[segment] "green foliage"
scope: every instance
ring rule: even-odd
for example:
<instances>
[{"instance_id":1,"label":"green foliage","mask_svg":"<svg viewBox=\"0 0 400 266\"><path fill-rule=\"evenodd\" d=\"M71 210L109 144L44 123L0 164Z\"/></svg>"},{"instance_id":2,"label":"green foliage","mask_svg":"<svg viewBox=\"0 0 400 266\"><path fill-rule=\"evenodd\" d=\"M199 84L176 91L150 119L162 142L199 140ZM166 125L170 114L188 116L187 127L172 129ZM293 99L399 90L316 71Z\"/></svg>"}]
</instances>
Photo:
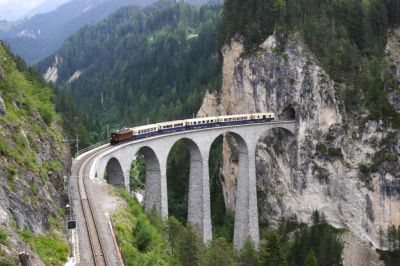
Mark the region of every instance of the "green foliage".
<instances>
[{"instance_id":1,"label":"green foliage","mask_svg":"<svg viewBox=\"0 0 400 266\"><path fill-rule=\"evenodd\" d=\"M381 165L385 163L397 163L398 159L398 155L397 157L389 148L385 147L384 148L375 153L372 160L371 170L372 172L376 172Z\"/></svg>"},{"instance_id":2,"label":"green foliage","mask_svg":"<svg viewBox=\"0 0 400 266\"><path fill-rule=\"evenodd\" d=\"M0 265L5 266L14 266L19 264L19 261L13 256L9 256L5 253L1 247L0 248Z\"/></svg>"},{"instance_id":3,"label":"green foliage","mask_svg":"<svg viewBox=\"0 0 400 266\"><path fill-rule=\"evenodd\" d=\"M187 213L188 199L189 182L190 164L190 154L187 145L184 141L180 141L175 144L170 152L168 159L167 175L168 183L168 198L169 214L176 217L180 221L183 223L186 223L188 212Z\"/></svg>"},{"instance_id":4,"label":"green foliage","mask_svg":"<svg viewBox=\"0 0 400 266\"><path fill-rule=\"evenodd\" d=\"M8 243L7 237L8 238L7 234L4 230L0 228L0 244L7 245Z\"/></svg>"},{"instance_id":5,"label":"green foliage","mask_svg":"<svg viewBox=\"0 0 400 266\"><path fill-rule=\"evenodd\" d=\"M320 156L326 156L329 158L336 158L343 159L343 154L341 148L336 148L329 146L324 145L326 144L319 143L316 148L317 154L318 152Z\"/></svg>"},{"instance_id":6,"label":"green foliage","mask_svg":"<svg viewBox=\"0 0 400 266\"><path fill-rule=\"evenodd\" d=\"M131 191L134 191L138 189L145 189L146 169L146 163L144 158L140 153L132 163L130 175L130 187Z\"/></svg>"},{"instance_id":7,"label":"green foliage","mask_svg":"<svg viewBox=\"0 0 400 266\"><path fill-rule=\"evenodd\" d=\"M115 128L145 124L148 118L151 123L165 120L191 117L200 107L204 92L208 89L218 89L220 82L220 63L215 43L220 7L211 5L198 8L182 2L162 1L143 9L132 6L122 8L106 19L94 26L84 27L67 40L57 54L64 59L59 68L59 84L68 99L58 99L60 111L67 117L66 121L77 121L70 112L84 114L85 125L89 132L89 142L106 139L106 127ZM37 68L43 73L53 64L54 56L38 64ZM68 98L70 95L79 107L78 112L70 111L71 103ZM67 81L78 70L82 71L81 77L72 82Z\"/></svg>"},{"instance_id":8,"label":"green foliage","mask_svg":"<svg viewBox=\"0 0 400 266\"><path fill-rule=\"evenodd\" d=\"M400 249L393 251L382 250L378 250L381 260L383 260L385 264L385 266L395 266L400 265Z\"/></svg>"},{"instance_id":9,"label":"green foliage","mask_svg":"<svg viewBox=\"0 0 400 266\"><path fill-rule=\"evenodd\" d=\"M253 266L259 265L258 257L258 253L253 243L249 238L245 243L242 249L238 252L236 262L237 260L237 266L242 266L255 265Z\"/></svg>"},{"instance_id":10,"label":"green foliage","mask_svg":"<svg viewBox=\"0 0 400 266\"><path fill-rule=\"evenodd\" d=\"M343 246L339 239L340 231L331 227L317 211L312 215L313 225L298 224L296 220L281 221L278 230L269 230L262 236L262 244L258 252L249 239L240 252L234 253L232 243L223 237L216 237L208 243L204 245L197 230L191 226L186 226L180 221L174 217L163 220L153 212L146 216L138 203L125 192L121 190L121 194L128 202L128 209L119 211L113 215L113 220L117 238L126 265L253 265L333 265L341 265L341 254Z\"/></svg>"},{"instance_id":11,"label":"green foliage","mask_svg":"<svg viewBox=\"0 0 400 266\"><path fill-rule=\"evenodd\" d=\"M202 241L198 232L196 229L188 225L182 232L180 232L178 249L177 256L180 260L180 264L183 266L199 265L203 249Z\"/></svg>"},{"instance_id":12,"label":"green foliage","mask_svg":"<svg viewBox=\"0 0 400 266\"><path fill-rule=\"evenodd\" d=\"M32 69L27 67L21 59L12 55L4 45L0 43L0 67L5 73L5 79L0 80L0 91L6 105L6 111L5 115L1 117L0 122L2 126L0 130L0 154L13 160L21 167L39 174L40 169L36 154L34 140L37 138L42 139L44 136L51 139L56 143L60 144L62 137L60 136L59 129L53 122L58 122L59 120L52 102L54 94L52 89L43 83L38 76ZM13 177L14 173L9 176Z\"/></svg>"},{"instance_id":13,"label":"green foliage","mask_svg":"<svg viewBox=\"0 0 400 266\"><path fill-rule=\"evenodd\" d=\"M10 156L11 153L11 149L8 144L6 140L2 138L0 138L0 155L5 156Z\"/></svg>"},{"instance_id":14,"label":"green foliage","mask_svg":"<svg viewBox=\"0 0 400 266\"><path fill-rule=\"evenodd\" d=\"M267 236L266 240L261 247L260 256L260 260L262 265L271 265L282 266L287 265L287 259L285 255L284 245L285 244L280 241L279 242L279 237L277 232L270 232Z\"/></svg>"},{"instance_id":15,"label":"green foliage","mask_svg":"<svg viewBox=\"0 0 400 266\"><path fill-rule=\"evenodd\" d=\"M399 12L400 0L383 1L379 0L361 1L362 0L334 1L319 0L311 1L284 0L256 0L252 1L226 0L224 4L223 15L218 37L220 47L237 34L243 36L246 51L250 52L256 49L265 39L269 35L274 33L278 40L278 53L282 52L288 35L293 31L299 31L304 35L304 40L328 73L333 79L346 85L343 94L347 111L354 116L356 122L364 113L359 110L369 110L368 119L375 120L381 119L395 128L400 128L400 115L389 103L387 93L388 89L398 88L398 84L392 83L393 75L388 70L388 65L384 58L387 33L389 27L395 27L399 25Z\"/></svg>"},{"instance_id":16,"label":"green foliage","mask_svg":"<svg viewBox=\"0 0 400 266\"><path fill-rule=\"evenodd\" d=\"M60 171L62 166L61 167L61 163L60 161L56 161L52 160L54 161L47 161L43 163L42 168L46 171L53 171L55 172Z\"/></svg>"},{"instance_id":17,"label":"green foliage","mask_svg":"<svg viewBox=\"0 0 400 266\"><path fill-rule=\"evenodd\" d=\"M314 251L311 249L307 255L305 259L305 261L304 265L307 266L318 266L318 261Z\"/></svg>"},{"instance_id":18,"label":"green foliage","mask_svg":"<svg viewBox=\"0 0 400 266\"><path fill-rule=\"evenodd\" d=\"M121 194L128 204L128 210L120 210L114 213L112 218L113 220L117 241L119 245L125 265L167 265L169 259L167 253L166 244L162 234L157 228L152 225L137 202L124 191L120 191Z\"/></svg>"},{"instance_id":19,"label":"green foliage","mask_svg":"<svg viewBox=\"0 0 400 266\"><path fill-rule=\"evenodd\" d=\"M232 243L233 238L234 220L235 216L233 212L226 211L222 187L220 179L220 170L222 166L222 159L223 139L222 135L215 140L210 149L209 164L210 189L211 205L212 222L213 232L213 236L217 238L219 237L223 237Z\"/></svg>"},{"instance_id":20,"label":"green foliage","mask_svg":"<svg viewBox=\"0 0 400 266\"><path fill-rule=\"evenodd\" d=\"M42 236L34 235L30 230L24 230L19 232L21 238L31 246L40 257L46 265L64 265L67 259L68 255L68 246L66 242L58 237L54 235L46 235Z\"/></svg>"},{"instance_id":21,"label":"green foliage","mask_svg":"<svg viewBox=\"0 0 400 266\"><path fill-rule=\"evenodd\" d=\"M379 253L381 258L385 263L385 265L391 266L398 265L400 264L400 227L399 225L397 229L394 225L390 225L387 229L387 236L386 234L387 244L388 250L378 250ZM381 247L383 244L383 232L382 227L380 231L381 243Z\"/></svg>"},{"instance_id":22,"label":"green foliage","mask_svg":"<svg viewBox=\"0 0 400 266\"><path fill-rule=\"evenodd\" d=\"M206 249L201 259L200 265L205 266L211 266L218 265L231 266L236 265L234 258L232 245L224 238L217 238L213 239Z\"/></svg>"},{"instance_id":23,"label":"green foliage","mask_svg":"<svg viewBox=\"0 0 400 266\"><path fill-rule=\"evenodd\" d=\"M313 224L309 229L307 226L301 225L298 231L294 233L294 242L289 249L288 264L291 265L301 265L305 264L306 260L311 264L311 257L315 256L318 262L323 265L341 265L341 256L343 248L343 244L339 238L340 231L329 225L324 218L320 216L318 212L314 212L313 217ZM311 249L316 254L310 255Z\"/></svg>"}]
</instances>

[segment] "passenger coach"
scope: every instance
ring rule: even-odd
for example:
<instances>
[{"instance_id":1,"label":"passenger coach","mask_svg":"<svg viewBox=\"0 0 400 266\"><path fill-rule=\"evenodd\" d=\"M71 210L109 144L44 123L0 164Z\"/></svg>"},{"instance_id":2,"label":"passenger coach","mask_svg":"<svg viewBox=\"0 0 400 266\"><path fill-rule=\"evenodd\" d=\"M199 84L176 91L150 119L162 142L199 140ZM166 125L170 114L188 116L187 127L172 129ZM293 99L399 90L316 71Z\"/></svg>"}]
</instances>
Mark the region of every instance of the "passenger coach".
<instances>
[{"instance_id":1,"label":"passenger coach","mask_svg":"<svg viewBox=\"0 0 400 266\"><path fill-rule=\"evenodd\" d=\"M173 121L136 127L129 129L122 129L111 133L110 144L113 145L129 141L147 138L159 135L190 130L235 125L269 122L275 120L275 115L272 113L256 113L252 114L228 115L227 116L209 117Z\"/></svg>"}]
</instances>

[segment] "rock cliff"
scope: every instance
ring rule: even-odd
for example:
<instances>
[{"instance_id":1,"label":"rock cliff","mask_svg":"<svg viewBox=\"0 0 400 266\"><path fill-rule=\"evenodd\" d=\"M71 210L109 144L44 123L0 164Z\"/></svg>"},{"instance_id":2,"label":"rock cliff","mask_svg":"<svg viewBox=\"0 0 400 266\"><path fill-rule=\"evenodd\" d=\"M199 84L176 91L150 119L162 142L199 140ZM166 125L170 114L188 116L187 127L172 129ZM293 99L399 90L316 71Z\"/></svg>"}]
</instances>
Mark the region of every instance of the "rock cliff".
<instances>
[{"instance_id":1,"label":"rock cliff","mask_svg":"<svg viewBox=\"0 0 400 266\"><path fill-rule=\"evenodd\" d=\"M270 111L275 113L278 119L295 119L298 124L298 134L293 136L283 130L277 130L266 133L264 138L260 140L256 157L260 223L276 226L280 217L296 216L300 221L309 222L313 209L323 212L330 223L337 227L346 228L356 236L376 247L380 247L379 234L380 228L386 229L389 225L400 225L399 175L400 132L386 126L380 121L355 121L349 116L342 98L343 86L332 81L325 71L319 65L298 34L293 34L282 48L272 35L261 45L257 52L251 55L243 55L243 44L237 39L223 47L223 84L220 93L207 93L198 115L229 114ZM234 208L235 194L235 177L237 163L234 159L234 145L224 148L224 165L221 171L227 208ZM400 34L397 30L390 35L386 52L390 61L391 68L399 79L400 53ZM393 88L389 93L392 106L400 105L398 89ZM375 165L374 171L366 166Z\"/></svg>"},{"instance_id":2,"label":"rock cliff","mask_svg":"<svg viewBox=\"0 0 400 266\"><path fill-rule=\"evenodd\" d=\"M32 77L27 78L25 70L17 66L6 48L0 44L0 72L2 76L0 80L0 265L43 265L34 248L27 243L34 239L39 240L41 236L50 235L56 239L64 239L62 230L65 219L61 206L65 206L66 198L66 190L64 186L64 177L69 170L70 158L68 150L63 141L62 132L58 118L51 118L55 110L50 101L52 94L50 88L45 87ZM56 264L56 258L52 258Z\"/></svg>"}]
</instances>

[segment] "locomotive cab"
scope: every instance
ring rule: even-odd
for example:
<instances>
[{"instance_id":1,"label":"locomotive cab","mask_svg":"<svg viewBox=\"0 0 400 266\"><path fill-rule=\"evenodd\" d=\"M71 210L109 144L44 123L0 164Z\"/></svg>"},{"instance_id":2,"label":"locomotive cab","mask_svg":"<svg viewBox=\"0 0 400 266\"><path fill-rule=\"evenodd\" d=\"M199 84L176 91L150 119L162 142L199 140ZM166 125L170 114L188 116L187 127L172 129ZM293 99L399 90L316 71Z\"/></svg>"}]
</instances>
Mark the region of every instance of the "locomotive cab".
<instances>
[{"instance_id":1,"label":"locomotive cab","mask_svg":"<svg viewBox=\"0 0 400 266\"><path fill-rule=\"evenodd\" d=\"M132 140L133 136L133 131L130 129L122 129L112 132L111 135L110 144L113 145L127 141Z\"/></svg>"}]
</instances>

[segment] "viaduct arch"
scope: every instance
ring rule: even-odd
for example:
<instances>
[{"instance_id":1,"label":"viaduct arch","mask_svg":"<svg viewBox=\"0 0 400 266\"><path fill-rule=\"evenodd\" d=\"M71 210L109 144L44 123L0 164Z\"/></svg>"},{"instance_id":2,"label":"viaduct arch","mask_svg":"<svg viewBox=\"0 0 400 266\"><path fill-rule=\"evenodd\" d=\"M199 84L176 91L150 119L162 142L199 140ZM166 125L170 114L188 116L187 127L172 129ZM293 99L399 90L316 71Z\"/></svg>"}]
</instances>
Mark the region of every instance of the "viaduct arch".
<instances>
[{"instance_id":1,"label":"viaduct arch","mask_svg":"<svg viewBox=\"0 0 400 266\"><path fill-rule=\"evenodd\" d=\"M167 161L169 153L176 142L183 140L186 144L190 153L190 167L188 209L188 222L197 227L205 243L212 239L208 161L212 143L222 134L228 133L237 141L239 148L239 166L237 180L236 205L234 233L234 247L240 249L248 238L252 239L257 246L259 242L259 233L256 184L256 155L257 143L265 133L274 128L282 128L294 135L296 134L296 125L294 121L277 121L260 124L253 124L187 131L154 137L108 148L98 156L91 165L90 178L103 178L107 169L109 183L129 190L129 179L131 164L139 151L144 155L146 162L146 183L145 210L149 211L154 208L163 217L168 217L167 180Z\"/></svg>"}]
</instances>

